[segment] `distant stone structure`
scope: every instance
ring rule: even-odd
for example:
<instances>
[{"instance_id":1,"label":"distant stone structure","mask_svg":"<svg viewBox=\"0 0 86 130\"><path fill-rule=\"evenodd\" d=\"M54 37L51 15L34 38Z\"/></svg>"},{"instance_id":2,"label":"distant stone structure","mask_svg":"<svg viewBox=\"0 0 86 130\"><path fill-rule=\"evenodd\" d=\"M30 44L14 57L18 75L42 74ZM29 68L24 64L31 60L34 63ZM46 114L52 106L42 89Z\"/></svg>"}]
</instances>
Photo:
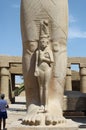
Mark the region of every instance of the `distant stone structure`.
<instances>
[{"instance_id":1,"label":"distant stone structure","mask_svg":"<svg viewBox=\"0 0 86 130\"><path fill-rule=\"evenodd\" d=\"M18 57L12 56L0 56L0 93L5 93L6 98L10 104L10 102L14 102L14 97L15 83L15 75L22 75L22 58L17 56Z\"/></svg>"},{"instance_id":2,"label":"distant stone structure","mask_svg":"<svg viewBox=\"0 0 86 130\"><path fill-rule=\"evenodd\" d=\"M67 115L68 110L69 111L73 111L72 115L73 114L75 110L75 116L78 111L78 115L80 111L84 115L85 110L86 112L86 102L85 104L86 98L86 88L85 83L86 75L84 70L84 74L82 76L82 69L83 71L86 67L86 58L84 57L70 57L72 58L68 58L68 63L67 68L68 68L66 76L66 82L64 98L63 105L63 111L65 111ZM5 93L7 99L9 103L15 102L14 98L15 82L15 76L18 75L22 75L22 57L8 56L0 56L0 93ZM78 65L79 69L79 72L71 70L71 65Z\"/></svg>"}]
</instances>

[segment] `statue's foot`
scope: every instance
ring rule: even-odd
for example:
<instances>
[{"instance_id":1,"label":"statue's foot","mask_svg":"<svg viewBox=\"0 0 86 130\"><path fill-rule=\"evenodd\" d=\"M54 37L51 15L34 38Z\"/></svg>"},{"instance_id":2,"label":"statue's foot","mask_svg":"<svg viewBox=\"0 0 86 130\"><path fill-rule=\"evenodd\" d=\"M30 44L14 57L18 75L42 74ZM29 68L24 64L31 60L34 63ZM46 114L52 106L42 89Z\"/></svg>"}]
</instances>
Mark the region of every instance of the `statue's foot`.
<instances>
[{"instance_id":1,"label":"statue's foot","mask_svg":"<svg viewBox=\"0 0 86 130\"><path fill-rule=\"evenodd\" d=\"M52 114L48 112L45 112L45 107L43 106L39 107L41 106L31 105L29 108L27 113L25 117L22 122L22 124L27 125L33 126L31 125L35 126L40 125L54 125L52 126L56 125L66 123L66 119L61 115L56 116L54 113Z\"/></svg>"},{"instance_id":2,"label":"statue's foot","mask_svg":"<svg viewBox=\"0 0 86 130\"><path fill-rule=\"evenodd\" d=\"M27 125L31 125L29 126L36 125L34 126L40 125L41 121L40 123L41 119L41 118L39 114L37 114L30 116L29 114L28 117L27 116L24 120L23 118L22 124Z\"/></svg>"},{"instance_id":3,"label":"statue's foot","mask_svg":"<svg viewBox=\"0 0 86 130\"><path fill-rule=\"evenodd\" d=\"M35 115L33 114L34 115L29 115L24 118L26 119L23 119L22 124L27 125L33 126L44 125L54 125L52 126L56 125L66 123L66 119L64 117L60 117L54 116L48 114L42 113L36 113Z\"/></svg>"},{"instance_id":4,"label":"statue's foot","mask_svg":"<svg viewBox=\"0 0 86 130\"><path fill-rule=\"evenodd\" d=\"M45 124L48 125L56 125L66 123L66 119L62 116L61 117L57 116L53 116L48 114L48 115L45 116Z\"/></svg>"},{"instance_id":5,"label":"statue's foot","mask_svg":"<svg viewBox=\"0 0 86 130\"><path fill-rule=\"evenodd\" d=\"M39 112L38 114L40 107L32 104L32 106L31 104L25 117L26 118L23 118L22 124L29 125L40 125L40 119L41 121L40 116Z\"/></svg>"},{"instance_id":6,"label":"statue's foot","mask_svg":"<svg viewBox=\"0 0 86 130\"><path fill-rule=\"evenodd\" d=\"M29 125L35 125L36 126L41 124L41 118L40 114L35 114L37 115L33 115L31 119L29 117L28 121L29 119Z\"/></svg>"}]
</instances>

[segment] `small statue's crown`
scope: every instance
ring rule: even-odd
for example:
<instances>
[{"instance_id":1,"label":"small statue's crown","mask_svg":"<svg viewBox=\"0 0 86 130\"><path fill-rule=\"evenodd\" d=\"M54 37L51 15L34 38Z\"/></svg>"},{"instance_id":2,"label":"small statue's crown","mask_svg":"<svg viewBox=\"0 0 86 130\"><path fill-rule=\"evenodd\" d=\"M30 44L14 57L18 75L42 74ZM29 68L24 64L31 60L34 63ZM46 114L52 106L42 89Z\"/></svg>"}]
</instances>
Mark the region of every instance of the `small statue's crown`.
<instances>
[{"instance_id":1,"label":"small statue's crown","mask_svg":"<svg viewBox=\"0 0 86 130\"><path fill-rule=\"evenodd\" d=\"M40 26L40 38L48 38L49 36L49 27L48 20L42 20Z\"/></svg>"}]
</instances>

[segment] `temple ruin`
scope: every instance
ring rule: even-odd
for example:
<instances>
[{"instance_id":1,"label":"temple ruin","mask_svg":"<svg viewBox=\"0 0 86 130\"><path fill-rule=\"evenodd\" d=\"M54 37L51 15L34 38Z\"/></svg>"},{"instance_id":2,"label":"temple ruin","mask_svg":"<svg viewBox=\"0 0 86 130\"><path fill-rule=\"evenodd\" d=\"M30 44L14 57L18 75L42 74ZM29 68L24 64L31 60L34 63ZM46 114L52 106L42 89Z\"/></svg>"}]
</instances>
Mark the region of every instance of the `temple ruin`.
<instances>
[{"instance_id":1,"label":"temple ruin","mask_svg":"<svg viewBox=\"0 0 86 130\"><path fill-rule=\"evenodd\" d=\"M86 58L84 57L69 57L68 60L67 70L66 79L65 89L64 100L64 111L81 111L85 113L86 109L85 101L86 99L86 68ZM0 56L0 93L5 93L6 97L6 100L7 98L8 102L13 103L15 102L14 89L15 91L15 76L18 75L22 75L22 59L21 57L9 56ZM73 65L78 65L79 71L75 70L77 71L72 70L71 66Z\"/></svg>"}]
</instances>

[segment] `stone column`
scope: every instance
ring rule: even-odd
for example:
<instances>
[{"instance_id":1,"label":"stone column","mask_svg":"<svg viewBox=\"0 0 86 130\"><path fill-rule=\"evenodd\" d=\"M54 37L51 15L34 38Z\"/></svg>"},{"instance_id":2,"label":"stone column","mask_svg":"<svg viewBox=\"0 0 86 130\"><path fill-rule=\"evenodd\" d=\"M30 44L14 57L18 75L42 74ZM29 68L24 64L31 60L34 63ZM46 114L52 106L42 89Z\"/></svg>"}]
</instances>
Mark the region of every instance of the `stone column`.
<instances>
[{"instance_id":1,"label":"stone column","mask_svg":"<svg viewBox=\"0 0 86 130\"><path fill-rule=\"evenodd\" d=\"M70 91L72 91L72 80L71 75L72 77L71 68L72 67L68 67L67 70L66 81L65 90Z\"/></svg>"},{"instance_id":2,"label":"stone column","mask_svg":"<svg viewBox=\"0 0 86 130\"><path fill-rule=\"evenodd\" d=\"M9 70L8 69L4 67L5 68L1 68L1 93L4 93L5 95L6 100L9 102Z\"/></svg>"},{"instance_id":3,"label":"stone column","mask_svg":"<svg viewBox=\"0 0 86 130\"><path fill-rule=\"evenodd\" d=\"M86 67L81 67L80 70L80 90L82 93L86 93Z\"/></svg>"}]
</instances>

